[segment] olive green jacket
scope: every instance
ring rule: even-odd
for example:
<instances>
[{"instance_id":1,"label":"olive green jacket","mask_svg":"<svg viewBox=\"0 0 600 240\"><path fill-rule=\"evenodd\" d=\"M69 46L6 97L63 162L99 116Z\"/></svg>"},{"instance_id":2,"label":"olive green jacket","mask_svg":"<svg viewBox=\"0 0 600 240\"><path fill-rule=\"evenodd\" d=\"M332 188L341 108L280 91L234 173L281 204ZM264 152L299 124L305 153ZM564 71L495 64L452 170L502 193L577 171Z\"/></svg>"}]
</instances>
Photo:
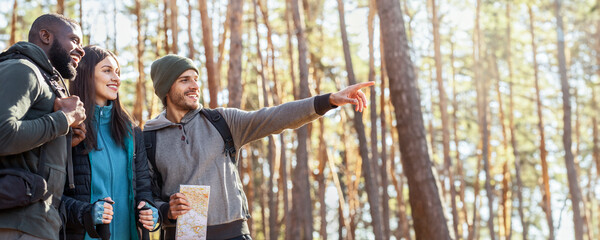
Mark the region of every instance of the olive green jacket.
<instances>
[{"instance_id":1,"label":"olive green jacket","mask_svg":"<svg viewBox=\"0 0 600 240\"><path fill-rule=\"evenodd\" d=\"M52 195L48 200L37 202L28 206L0 211L0 228L15 229L44 239L58 239L60 228L62 224L58 208L65 184L66 175L67 145L66 135L68 131L68 122L65 114L61 111L53 112L54 101L56 96L44 79L40 70L44 71L51 75L55 72L50 62L42 49L32 43L24 42L19 42L0 55L0 168L18 168L38 173L37 167L40 156L40 147L44 144L46 163L41 175L47 180L48 190ZM31 60L21 59L19 55L24 55Z\"/></svg>"}]
</instances>

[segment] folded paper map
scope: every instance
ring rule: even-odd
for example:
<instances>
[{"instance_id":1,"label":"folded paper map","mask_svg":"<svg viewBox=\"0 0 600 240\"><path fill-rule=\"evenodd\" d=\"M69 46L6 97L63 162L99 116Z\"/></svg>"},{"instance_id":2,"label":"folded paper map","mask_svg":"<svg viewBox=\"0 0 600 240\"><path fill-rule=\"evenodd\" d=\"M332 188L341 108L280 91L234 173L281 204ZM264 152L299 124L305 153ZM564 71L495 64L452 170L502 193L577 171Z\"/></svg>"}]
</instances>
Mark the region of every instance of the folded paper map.
<instances>
[{"instance_id":1,"label":"folded paper map","mask_svg":"<svg viewBox=\"0 0 600 240\"><path fill-rule=\"evenodd\" d=\"M190 204L192 209L185 214L178 217L176 228L176 239L181 240L206 240L207 222L207 218L209 199L210 186L190 185L180 185L180 192L184 194Z\"/></svg>"}]
</instances>

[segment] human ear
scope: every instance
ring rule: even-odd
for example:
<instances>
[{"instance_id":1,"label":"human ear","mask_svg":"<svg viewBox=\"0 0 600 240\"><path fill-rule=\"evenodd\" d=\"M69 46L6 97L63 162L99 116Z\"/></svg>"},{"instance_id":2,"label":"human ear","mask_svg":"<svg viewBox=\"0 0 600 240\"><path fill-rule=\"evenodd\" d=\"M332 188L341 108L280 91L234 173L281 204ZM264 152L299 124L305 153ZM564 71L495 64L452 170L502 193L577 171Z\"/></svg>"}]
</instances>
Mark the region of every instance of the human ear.
<instances>
[{"instance_id":1,"label":"human ear","mask_svg":"<svg viewBox=\"0 0 600 240\"><path fill-rule=\"evenodd\" d=\"M39 35L40 39L41 42L46 45L50 45L52 43L53 39L53 34L49 31L45 29L43 29L39 31Z\"/></svg>"}]
</instances>

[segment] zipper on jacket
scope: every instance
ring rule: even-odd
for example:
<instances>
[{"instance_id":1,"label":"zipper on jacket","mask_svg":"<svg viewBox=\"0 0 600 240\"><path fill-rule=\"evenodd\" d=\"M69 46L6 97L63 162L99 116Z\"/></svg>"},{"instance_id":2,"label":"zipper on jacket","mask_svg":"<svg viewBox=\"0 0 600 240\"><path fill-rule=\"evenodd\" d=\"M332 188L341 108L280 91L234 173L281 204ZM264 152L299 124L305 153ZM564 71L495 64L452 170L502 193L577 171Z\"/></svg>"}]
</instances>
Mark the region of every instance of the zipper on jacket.
<instances>
[{"instance_id":1,"label":"zipper on jacket","mask_svg":"<svg viewBox=\"0 0 600 240\"><path fill-rule=\"evenodd\" d=\"M110 170L110 174L109 172L110 178L110 193L108 194L114 194L114 182L113 171L114 171L112 163L112 158L110 154L110 152L107 147L107 144L102 133L100 130L103 113L102 109L100 109L100 117L98 121L98 126L97 128L99 137L102 141L104 145L105 150L108 156L108 163ZM111 229L109 230L113 231L113 225L111 225ZM113 197L112 195L111 198Z\"/></svg>"}]
</instances>

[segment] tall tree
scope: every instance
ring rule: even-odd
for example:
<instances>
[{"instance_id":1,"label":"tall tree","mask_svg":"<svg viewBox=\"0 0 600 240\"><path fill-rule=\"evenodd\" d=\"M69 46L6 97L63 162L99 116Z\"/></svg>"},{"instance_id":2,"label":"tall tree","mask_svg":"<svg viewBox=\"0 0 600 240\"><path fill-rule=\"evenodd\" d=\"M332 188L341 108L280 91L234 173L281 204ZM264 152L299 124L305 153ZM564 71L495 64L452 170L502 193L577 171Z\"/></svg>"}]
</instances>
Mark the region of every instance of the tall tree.
<instances>
[{"instance_id":1,"label":"tall tree","mask_svg":"<svg viewBox=\"0 0 600 240\"><path fill-rule=\"evenodd\" d=\"M280 140L281 142L281 160L282 170L280 170L281 174L281 183L283 192L284 210L283 215L285 222L285 239L291 239L293 227L292 226L291 207L288 205L291 203L289 198L290 196L290 192L288 188L288 175L289 171L287 161L287 157L285 153L285 145L283 142L284 136L282 132ZM285 17L285 23L287 31L288 55L290 62L289 68L290 70L290 76L292 80L293 97L297 99L296 88L295 74L294 72L295 66L294 62L292 45L291 22L289 15L292 14L291 0L286 0Z\"/></svg>"},{"instance_id":2,"label":"tall tree","mask_svg":"<svg viewBox=\"0 0 600 240\"><path fill-rule=\"evenodd\" d=\"M78 5L79 17L79 25L81 26L82 30L82 35L83 33L82 40L82 45L88 45L89 43L89 37L85 34L83 18L83 0L78 0L79 6ZM16 10L16 5L15 8Z\"/></svg>"},{"instance_id":3,"label":"tall tree","mask_svg":"<svg viewBox=\"0 0 600 240\"><path fill-rule=\"evenodd\" d=\"M375 158L373 162L369 157L369 151L367 147L366 132L365 134L364 125L362 121L362 113L356 111L353 120L353 121L359 140L359 150L362 161L362 164L366 186L372 221L373 232L375 236L375 239L383 239L382 221L380 207L380 197L377 180L377 176L375 172L375 168L377 165ZM344 54L346 69L349 85L356 84L348 40L344 14L344 5L342 0L338 0L338 8L340 21L340 25ZM376 111L376 109L371 109L371 111ZM376 138L371 140L376 142Z\"/></svg>"},{"instance_id":4,"label":"tall tree","mask_svg":"<svg viewBox=\"0 0 600 240\"><path fill-rule=\"evenodd\" d=\"M277 77L277 72L275 64L275 49L273 45L272 35L273 35L272 29L269 18L267 3L266 1L258 0L259 7L261 11L264 23L267 29L267 46L270 51L270 58L267 58L267 62L270 62L273 86L272 94L273 98L273 103L279 106L280 102L281 95L280 88L281 90L280 84Z\"/></svg>"},{"instance_id":5,"label":"tall tree","mask_svg":"<svg viewBox=\"0 0 600 240\"><path fill-rule=\"evenodd\" d=\"M287 38L287 51L290 63L290 73L291 77L292 91L294 98L298 98L298 91L296 85L297 80L296 79L295 69L294 54L294 48L292 40L292 29L294 26L293 19L290 19L290 15L293 14L291 8L291 0L286 0L286 9L284 17L286 22Z\"/></svg>"},{"instance_id":6,"label":"tall tree","mask_svg":"<svg viewBox=\"0 0 600 240\"><path fill-rule=\"evenodd\" d=\"M458 104L456 88L457 84L456 77L455 56L454 51L454 43L451 42L451 52L450 61L452 72L452 96L453 94L452 105L453 111L452 116L454 145L456 150L455 153L455 158L457 162L456 171L460 187L458 191L460 200L462 205L461 210L465 222L469 225L468 220L467 209L465 205L465 180L464 178L462 162L460 157L459 144L460 141L458 135L458 118L457 116ZM458 230L458 235L455 235L456 239L460 239L463 237L462 228L462 224L460 214L452 212L453 214L458 215L458 220L453 227Z\"/></svg>"},{"instance_id":7,"label":"tall tree","mask_svg":"<svg viewBox=\"0 0 600 240\"><path fill-rule=\"evenodd\" d=\"M231 13L230 24L230 33L231 31L229 54L230 52L228 75L228 86L229 98L228 107L233 107L237 108L241 107L242 93L241 72L242 68L242 64L241 60L242 54L242 31L241 27L242 23L243 5L243 0L230 0Z\"/></svg>"},{"instance_id":8,"label":"tall tree","mask_svg":"<svg viewBox=\"0 0 600 240\"><path fill-rule=\"evenodd\" d=\"M188 58L192 59L193 61L195 52L194 43L192 32L192 7L191 0L187 0L188 7L187 22L188 45Z\"/></svg>"},{"instance_id":9,"label":"tall tree","mask_svg":"<svg viewBox=\"0 0 600 240\"><path fill-rule=\"evenodd\" d=\"M500 112L502 116L500 119L502 125L503 141L503 147L506 160L505 161L503 167L503 214L505 234L505 239L512 239L512 215L511 211L512 205L512 199L508 196L512 196L510 192L512 186L511 177L509 170L509 156L508 149L507 130L510 130L510 126L506 127L504 116L504 111L501 103L502 99L500 92L500 77L498 76L496 89L497 88L498 99L500 107ZM512 76L511 45L511 24L510 9L511 3L507 0L506 7L506 42L506 59L508 67L509 84L512 84ZM495 65L497 69L497 60ZM497 70L494 72L499 73L499 71Z\"/></svg>"},{"instance_id":10,"label":"tall tree","mask_svg":"<svg viewBox=\"0 0 600 240\"><path fill-rule=\"evenodd\" d=\"M380 93L381 97L380 101L381 107L380 113L381 117L382 148L381 161L381 166L377 169L377 161L379 157L378 151L377 110L377 96L375 88L371 88L370 100L371 136L371 145L373 162L376 163L373 168L380 174L376 174L381 177L381 203L382 219L383 223L382 228L384 239L389 239L391 234L390 229L390 222L389 195L387 189L388 185L387 162L385 150L385 125L384 100L384 83L385 79L382 75L381 80L381 89ZM369 49L369 72L368 77L369 81L375 81L374 47L374 19L377 12L375 0L369 0L368 27Z\"/></svg>"},{"instance_id":11,"label":"tall tree","mask_svg":"<svg viewBox=\"0 0 600 240\"><path fill-rule=\"evenodd\" d=\"M64 0L57 0L57 10L56 10L58 14L64 15Z\"/></svg>"},{"instance_id":12,"label":"tall tree","mask_svg":"<svg viewBox=\"0 0 600 240\"><path fill-rule=\"evenodd\" d=\"M522 239L528 239L528 229L529 225L525 218L523 202L522 190L523 186L521 178L521 161L518 150L518 146L515 134L514 113L514 102L513 87L514 81L512 63L512 56L511 19L510 15L511 9L511 2L507 1L506 11L507 25L506 34L507 38L506 43L507 44L506 49L507 53L506 56L508 68L509 97L509 125L511 144L514 160L516 184L516 192L518 203L518 212L520 217L522 229Z\"/></svg>"},{"instance_id":13,"label":"tall tree","mask_svg":"<svg viewBox=\"0 0 600 240\"><path fill-rule=\"evenodd\" d=\"M170 0L170 5L169 3L170 11L170 25L172 41L171 47L172 53L177 54L179 53L178 43L178 39L179 27L177 19L179 15L178 12L177 0Z\"/></svg>"},{"instance_id":14,"label":"tall tree","mask_svg":"<svg viewBox=\"0 0 600 240\"><path fill-rule=\"evenodd\" d=\"M538 72L537 53L537 49L535 41L535 33L533 21L534 21L534 17L532 9L530 5L528 5L529 16L530 20L530 27L533 61L534 75L536 95L537 109L538 121L538 128L540 136L540 155L541 159L544 190L543 194L544 198L544 202L543 207L545 211L546 215L546 220L548 225L549 231L549 239L554 239L554 228L552 216L551 196L549 184L548 166L546 158L547 154L546 148L545 146L546 142L545 137L544 126L542 114L542 106L540 93Z\"/></svg>"},{"instance_id":15,"label":"tall tree","mask_svg":"<svg viewBox=\"0 0 600 240\"><path fill-rule=\"evenodd\" d=\"M500 237L504 237L505 239L509 239L510 227L510 211L510 202L509 198L510 190L509 184L510 180L510 174L508 170L508 165L509 163L507 155L508 149L508 143L506 131L507 131L506 126L504 120L504 116L503 99L502 94L500 90L500 85L501 81L500 77L498 64L498 60L494 52L492 54L490 63L493 67L493 75L496 80L495 83L495 88L497 96L498 110L498 121L500 122L502 134L502 146L503 151L502 153L505 159L502 165L502 191L501 204L502 210L499 215L500 215Z\"/></svg>"},{"instance_id":16,"label":"tall tree","mask_svg":"<svg viewBox=\"0 0 600 240\"><path fill-rule=\"evenodd\" d=\"M113 36L112 42L113 48L113 53L117 54L118 56L117 43L117 13L118 15L117 6L117 1L115 0L113 0L113 32L112 30ZM107 36L108 38L108 35Z\"/></svg>"},{"instance_id":17,"label":"tall tree","mask_svg":"<svg viewBox=\"0 0 600 240\"><path fill-rule=\"evenodd\" d=\"M133 113L133 117L139 122L139 125L143 125L143 105L145 102L146 97L145 78L143 59L144 47L144 38L142 28L142 21L141 4L140 0L136 0L134 10L136 17L137 42L136 49L136 62L138 74L138 78L136 84L136 99L134 103Z\"/></svg>"},{"instance_id":18,"label":"tall tree","mask_svg":"<svg viewBox=\"0 0 600 240\"><path fill-rule=\"evenodd\" d=\"M427 145L418 91L416 85L416 77L410 55L401 8L398 1L388 0L377 0L377 7L380 18L380 29L384 42L386 68L390 84L390 96L394 96L391 100L394 106L397 124L396 128L399 136L398 143L402 156L402 164L408 180L410 201L414 224L416 239L451 239L448 230L434 176L431 170L431 162L427 150Z\"/></svg>"},{"instance_id":19,"label":"tall tree","mask_svg":"<svg viewBox=\"0 0 600 240\"><path fill-rule=\"evenodd\" d=\"M309 174L308 163L308 126L305 125L297 130L297 136L298 146L296 152L296 165L293 176L292 207L292 239L312 239L313 226L312 217L312 208L310 196L310 187L308 179ZM307 47L300 15L298 0L290 0L291 8L298 46L298 62L300 79L298 99L308 98L310 95L308 81Z\"/></svg>"},{"instance_id":20,"label":"tall tree","mask_svg":"<svg viewBox=\"0 0 600 240\"><path fill-rule=\"evenodd\" d=\"M164 44L165 44L164 48L166 52L166 54L171 53L170 43L169 42L170 40L168 36L168 31L171 27L172 26L168 23L171 18L168 11L169 9L169 1L171 0L163 0L163 14L162 19L163 17L164 35Z\"/></svg>"},{"instance_id":21,"label":"tall tree","mask_svg":"<svg viewBox=\"0 0 600 240\"><path fill-rule=\"evenodd\" d=\"M277 217L278 213L277 200L273 191L276 180L275 178L276 160L276 149L274 137L271 135L268 136L268 144L267 161L269 165L269 171L268 188L266 190L268 196L269 220L268 218L269 226L269 233L264 232L265 236L269 236L268 239L277 239L278 232L277 223ZM260 74L260 84L262 88L263 96L263 105L260 107L267 107L271 106L272 92L267 90L268 83L268 79L265 72L267 67L262 55L262 50L260 44L260 37L258 23L258 9L259 5L256 0L253 0L254 12L253 10L256 38L257 42L256 46L257 48L257 53L260 64L259 76ZM265 222L264 217L262 222Z\"/></svg>"},{"instance_id":22,"label":"tall tree","mask_svg":"<svg viewBox=\"0 0 600 240\"><path fill-rule=\"evenodd\" d=\"M215 72L215 66L213 49L212 24L212 19L208 16L207 7L207 0L199 0L199 9L201 17L202 27L202 39L204 47L204 52L206 63L205 65L207 73L207 79L209 94L209 108L216 108L218 105L218 101L217 97L218 91L217 75Z\"/></svg>"},{"instance_id":23,"label":"tall tree","mask_svg":"<svg viewBox=\"0 0 600 240\"><path fill-rule=\"evenodd\" d=\"M218 48L218 54L219 54L215 71L216 76L215 79L217 86L217 92L220 91L221 87L221 69L222 63L224 59L225 53L225 42L227 38L228 34L228 31L230 27L231 9L231 3L230 1L227 5L225 22L222 24L223 28L223 32L221 35Z\"/></svg>"},{"instance_id":24,"label":"tall tree","mask_svg":"<svg viewBox=\"0 0 600 240\"><path fill-rule=\"evenodd\" d=\"M600 175L600 144L598 127L597 114L592 114L592 121L593 127L592 125L593 135L593 157L596 167L596 173L598 178ZM593 83L591 88L592 92L592 101L591 105L593 106L594 113L598 113L598 109L596 95L596 87ZM600 51L600 19L597 24L596 37L597 42L596 43L596 51ZM600 54L596 54L596 65L600 65ZM597 67L596 73L600 78L600 68ZM600 6L600 0L596 3Z\"/></svg>"},{"instance_id":25,"label":"tall tree","mask_svg":"<svg viewBox=\"0 0 600 240\"><path fill-rule=\"evenodd\" d=\"M581 214L581 192L578 184L577 175L574 159L571 148L572 146L571 114L570 91L569 93L570 88L567 77L564 36L564 30L561 12L562 0L555 0L555 14L557 26L557 39L559 72L561 81L561 86L563 105L563 121L564 125L563 138L563 142L565 154L565 161L569 185L569 191L572 205L575 236L576 240L583 240L583 222Z\"/></svg>"},{"instance_id":26,"label":"tall tree","mask_svg":"<svg viewBox=\"0 0 600 240\"><path fill-rule=\"evenodd\" d=\"M482 48L482 37L480 25L481 0L477 0L475 26L473 37L475 46L473 50L474 68L474 80L476 84L477 100L477 107L478 123L480 131L481 155L485 177L485 186L488 203L488 221L487 221L491 239L495 240L494 219L494 198L493 187L491 186L490 159L489 140L488 105L488 85L485 77L483 77L481 64L484 60L481 54L485 51ZM475 233L477 233L476 214L478 208L474 208L473 228ZM478 175L475 176L478 180Z\"/></svg>"},{"instance_id":27,"label":"tall tree","mask_svg":"<svg viewBox=\"0 0 600 240\"><path fill-rule=\"evenodd\" d=\"M440 24L437 11L436 0L431 0L434 47L434 57L436 73L436 78L439 97L439 106L442 123L442 131L443 153L445 174L450 184L450 193L453 221L454 236L458 237L458 215L456 203L456 191L454 182L454 178L452 170L452 160L450 154L450 138L448 118L447 101L446 92L442 75L443 70L442 67L441 44L440 34L439 32Z\"/></svg>"},{"instance_id":28,"label":"tall tree","mask_svg":"<svg viewBox=\"0 0 600 240\"><path fill-rule=\"evenodd\" d=\"M13 5L11 19L11 25L10 34L9 45L11 46L16 43L16 27L17 17L18 5L18 1L16 0L14 0Z\"/></svg>"}]
</instances>

